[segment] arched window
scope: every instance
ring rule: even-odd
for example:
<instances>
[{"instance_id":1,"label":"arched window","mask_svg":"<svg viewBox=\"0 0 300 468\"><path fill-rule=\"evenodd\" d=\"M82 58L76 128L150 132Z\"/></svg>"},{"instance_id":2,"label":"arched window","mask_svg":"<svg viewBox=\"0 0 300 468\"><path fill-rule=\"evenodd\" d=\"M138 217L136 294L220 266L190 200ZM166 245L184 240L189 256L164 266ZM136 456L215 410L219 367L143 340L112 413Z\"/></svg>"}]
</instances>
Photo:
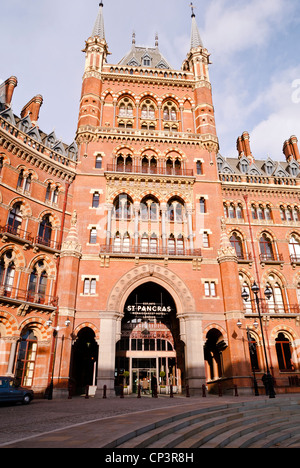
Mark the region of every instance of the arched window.
<instances>
[{"instance_id":1,"label":"arched window","mask_svg":"<svg viewBox=\"0 0 300 468\"><path fill-rule=\"evenodd\" d=\"M125 194L121 194L115 199L114 204L113 214L116 220L117 219L130 220L133 214L133 203L131 198Z\"/></svg>"},{"instance_id":2,"label":"arched window","mask_svg":"<svg viewBox=\"0 0 300 468\"><path fill-rule=\"evenodd\" d=\"M159 203L157 199L155 197L151 196L146 196L142 201L140 207L141 219L143 220L147 220L158 221L159 219Z\"/></svg>"},{"instance_id":3,"label":"arched window","mask_svg":"<svg viewBox=\"0 0 300 468\"><path fill-rule=\"evenodd\" d=\"M258 346L255 335L250 331L248 329L247 334L249 348L250 358L252 370L256 371L260 371L257 349Z\"/></svg>"},{"instance_id":4,"label":"arched window","mask_svg":"<svg viewBox=\"0 0 300 468\"><path fill-rule=\"evenodd\" d=\"M13 207L9 213L8 218L8 223L9 231L13 234L17 234L20 227L21 227L22 221L21 203L15 203Z\"/></svg>"},{"instance_id":5,"label":"arched window","mask_svg":"<svg viewBox=\"0 0 300 468\"><path fill-rule=\"evenodd\" d=\"M38 236L38 243L47 246L51 246L52 227L52 223L50 221L50 215L45 215L42 219L42 220L39 227Z\"/></svg>"},{"instance_id":6,"label":"arched window","mask_svg":"<svg viewBox=\"0 0 300 468\"><path fill-rule=\"evenodd\" d=\"M241 239L235 231L230 238L230 242L232 246L233 247L234 247L236 254L239 259L244 259L244 257L243 244Z\"/></svg>"},{"instance_id":7,"label":"arched window","mask_svg":"<svg viewBox=\"0 0 300 468\"><path fill-rule=\"evenodd\" d=\"M262 261L274 260L274 254L272 242L268 236L264 233L261 237L259 243L260 247L260 251L261 255L260 256Z\"/></svg>"},{"instance_id":8,"label":"arched window","mask_svg":"<svg viewBox=\"0 0 300 468\"><path fill-rule=\"evenodd\" d=\"M268 305L269 303L269 310L275 312L280 313L284 312L284 307L283 296L281 287L278 282L274 284L273 288L269 285L268 285L271 289L273 292L273 294L270 299Z\"/></svg>"},{"instance_id":9,"label":"arched window","mask_svg":"<svg viewBox=\"0 0 300 468\"><path fill-rule=\"evenodd\" d=\"M124 118L133 118L133 102L128 98L126 97L122 99L118 106L119 107L119 111L118 116Z\"/></svg>"},{"instance_id":10,"label":"arched window","mask_svg":"<svg viewBox=\"0 0 300 468\"><path fill-rule=\"evenodd\" d=\"M167 220L172 222L181 223L185 221L186 217L186 212L184 204L180 199L175 198L171 200L170 200L167 205Z\"/></svg>"},{"instance_id":11,"label":"arched window","mask_svg":"<svg viewBox=\"0 0 300 468\"><path fill-rule=\"evenodd\" d=\"M43 259L36 264L31 273L29 278L28 293L28 300L33 302L40 303L44 303L46 294L48 276L47 274L45 265Z\"/></svg>"},{"instance_id":12,"label":"arched window","mask_svg":"<svg viewBox=\"0 0 300 468\"><path fill-rule=\"evenodd\" d=\"M145 100L147 101L143 101L141 109L141 119L148 119L152 120L155 119L155 107L153 103L150 99Z\"/></svg>"},{"instance_id":13,"label":"arched window","mask_svg":"<svg viewBox=\"0 0 300 468\"><path fill-rule=\"evenodd\" d=\"M219 330L215 329L211 329L206 336L206 340L204 348L204 357L207 362L208 366L209 374L208 376L209 380L216 380L222 378L224 372L223 365L222 353L227 347L226 343L222 334Z\"/></svg>"},{"instance_id":14,"label":"arched window","mask_svg":"<svg viewBox=\"0 0 300 468\"><path fill-rule=\"evenodd\" d=\"M163 107L163 120L168 121L176 121L177 119L177 108L173 102L172 101L168 101Z\"/></svg>"},{"instance_id":15,"label":"arched window","mask_svg":"<svg viewBox=\"0 0 300 468\"><path fill-rule=\"evenodd\" d=\"M299 240L294 236L296 235L292 235L290 239L289 244L290 257L292 262L300 262L300 244Z\"/></svg>"},{"instance_id":16,"label":"arched window","mask_svg":"<svg viewBox=\"0 0 300 468\"><path fill-rule=\"evenodd\" d=\"M38 342L37 338L32 330L28 329L21 334L21 340L19 344L16 367L16 371L15 376L17 380L22 386L27 387L31 387L33 384L34 373L37 354Z\"/></svg>"},{"instance_id":17,"label":"arched window","mask_svg":"<svg viewBox=\"0 0 300 468\"><path fill-rule=\"evenodd\" d=\"M284 333L279 333L275 341L276 343L276 350L279 369L281 371L291 371L295 370L292 362L291 345L290 341L289 340L285 335Z\"/></svg>"}]
</instances>

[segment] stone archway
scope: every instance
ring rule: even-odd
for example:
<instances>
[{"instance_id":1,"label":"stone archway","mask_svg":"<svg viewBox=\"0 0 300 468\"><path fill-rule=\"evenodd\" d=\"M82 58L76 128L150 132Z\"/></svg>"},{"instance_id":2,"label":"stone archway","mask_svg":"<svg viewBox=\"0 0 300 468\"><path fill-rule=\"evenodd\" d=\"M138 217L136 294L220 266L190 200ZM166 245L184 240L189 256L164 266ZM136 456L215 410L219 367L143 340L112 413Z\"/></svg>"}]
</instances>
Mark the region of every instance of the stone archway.
<instances>
[{"instance_id":1,"label":"stone archway","mask_svg":"<svg viewBox=\"0 0 300 468\"><path fill-rule=\"evenodd\" d=\"M190 389L191 394L196 394L201 392L202 385L205 381L205 372L203 344L202 315L197 312L194 298L182 279L175 273L160 265L149 263L135 268L129 271L117 281L108 298L106 311L100 312L100 332L99 351L98 388L101 392L105 384L109 394L114 395L114 383L115 349L117 341L121 339L121 322L124 316L124 307L127 299L133 290L144 283L151 281L160 285L170 293L175 303L180 326L180 338L185 344L186 382Z\"/></svg>"}]
</instances>

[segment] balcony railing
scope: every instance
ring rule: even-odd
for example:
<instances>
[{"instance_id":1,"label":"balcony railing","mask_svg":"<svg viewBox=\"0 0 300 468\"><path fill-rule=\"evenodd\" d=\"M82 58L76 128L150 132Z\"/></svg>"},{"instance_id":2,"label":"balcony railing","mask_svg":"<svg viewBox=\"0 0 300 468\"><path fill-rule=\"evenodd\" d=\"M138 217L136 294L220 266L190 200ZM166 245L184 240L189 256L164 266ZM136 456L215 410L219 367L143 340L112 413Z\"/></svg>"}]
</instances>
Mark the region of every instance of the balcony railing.
<instances>
[{"instance_id":1,"label":"balcony railing","mask_svg":"<svg viewBox=\"0 0 300 468\"><path fill-rule=\"evenodd\" d=\"M279 304L269 303L264 299L260 299L260 310L262 314L268 314L272 315L275 314L300 314L300 304ZM258 314L257 306L255 300L251 300L248 304L244 304L244 312L252 314Z\"/></svg>"},{"instance_id":2,"label":"balcony railing","mask_svg":"<svg viewBox=\"0 0 300 468\"><path fill-rule=\"evenodd\" d=\"M252 261L253 260L252 255L251 253L247 253L243 252L244 253L238 253L237 255L238 261L243 262L243 261L248 262Z\"/></svg>"},{"instance_id":3,"label":"balcony railing","mask_svg":"<svg viewBox=\"0 0 300 468\"><path fill-rule=\"evenodd\" d=\"M182 176L186 176L193 177L194 173L192 169L178 168L173 168L163 167L165 168L157 167L145 166L125 165L107 164L107 172L130 173L146 174L155 175L159 175Z\"/></svg>"},{"instance_id":4,"label":"balcony railing","mask_svg":"<svg viewBox=\"0 0 300 468\"><path fill-rule=\"evenodd\" d=\"M4 225L6 226L0 226L0 233L3 234L9 234L19 238L22 240L24 240L33 243L34 239L30 232L25 231L21 229L18 227L12 226L8 224Z\"/></svg>"},{"instance_id":5,"label":"balcony railing","mask_svg":"<svg viewBox=\"0 0 300 468\"><path fill-rule=\"evenodd\" d=\"M56 297L40 293L36 293L31 291L21 289L8 286L0 286L0 297L5 298L12 300L22 301L44 306L56 307L58 302L58 298Z\"/></svg>"},{"instance_id":6,"label":"balcony railing","mask_svg":"<svg viewBox=\"0 0 300 468\"><path fill-rule=\"evenodd\" d=\"M36 236L35 241L36 244L56 250L60 250L61 246L61 245L59 242L45 238L40 236Z\"/></svg>"},{"instance_id":7,"label":"balcony railing","mask_svg":"<svg viewBox=\"0 0 300 468\"><path fill-rule=\"evenodd\" d=\"M201 257L202 255L201 249L172 248L158 248L151 246L137 246L139 247L131 246L111 246L104 245L100 247L100 254L110 254L126 256L127 255L138 255L143 256L143 255L156 257L159 256L171 256L194 257Z\"/></svg>"},{"instance_id":8,"label":"balcony railing","mask_svg":"<svg viewBox=\"0 0 300 468\"><path fill-rule=\"evenodd\" d=\"M290 255L290 259L292 263L300 263L300 255Z\"/></svg>"},{"instance_id":9,"label":"balcony railing","mask_svg":"<svg viewBox=\"0 0 300 468\"><path fill-rule=\"evenodd\" d=\"M264 263L280 263L284 261L283 255L281 254L274 253L270 253L268 254L260 254L260 261Z\"/></svg>"}]
</instances>

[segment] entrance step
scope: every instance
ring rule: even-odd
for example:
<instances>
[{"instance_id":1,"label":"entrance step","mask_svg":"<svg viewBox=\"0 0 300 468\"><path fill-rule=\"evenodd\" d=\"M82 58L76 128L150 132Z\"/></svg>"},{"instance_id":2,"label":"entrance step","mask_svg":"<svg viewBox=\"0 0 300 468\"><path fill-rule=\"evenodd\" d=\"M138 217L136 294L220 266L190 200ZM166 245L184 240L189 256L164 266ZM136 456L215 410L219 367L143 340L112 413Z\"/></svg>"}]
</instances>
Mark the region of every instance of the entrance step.
<instances>
[{"instance_id":1,"label":"entrance step","mask_svg":"<svg viewBox=\"0 0 300 468\"><path fill-rule=\"evenodd\" d=\"M288 397L272 400L254 401L229 404L203 408L177 414L171 417L160 420L140 428L124 437L115 447L122 448L178 448L237 448L300 447L300 436L296 434L300 425L300 397Z\"/></svg>"}]
</instances>

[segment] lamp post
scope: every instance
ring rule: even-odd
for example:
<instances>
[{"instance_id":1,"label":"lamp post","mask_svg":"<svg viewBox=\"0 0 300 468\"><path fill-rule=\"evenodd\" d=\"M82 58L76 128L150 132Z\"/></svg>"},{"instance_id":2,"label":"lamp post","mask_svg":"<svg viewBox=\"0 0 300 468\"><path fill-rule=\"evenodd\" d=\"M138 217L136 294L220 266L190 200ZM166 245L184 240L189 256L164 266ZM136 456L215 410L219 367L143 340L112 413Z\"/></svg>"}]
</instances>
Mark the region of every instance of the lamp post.
<instances>
[{"instance_id":1,"label":"lamp post","mask_svg":"<svg viewBox=\"0 0 300 468\"><path fill-rule=\"evenodd\" d=\"M48 400L52 400L53 398L54 378L55 362L56 358L57 340L59 331L63 329L68 328L71 323L69 319L65 319L65 327L55 326L57 327L51 327L52 323L53 323L51 319L49 319L46 323L49 328L52 328L53 332L53 336L55 341L54 354L53 359L52 372L50 385L49 387Z\"/></svg>"},{"instance_id":2,"label":"lamp post","mask_svg":"<svg viewBox=\"0 0 300 468\"><path fill-rule=\"evenodd\" d=\"M270 373L267 354L264 334L260 307L259 298L259 288L255 281L251 288L251 289L255 297L255 300L257 307L262 335L263 346L265 358L266 368L266 377L265 381L267 390L270 398L275 398L275 393L274 388L273 379ZM272 291L268 286L264 292L264 293L268 301L272 296ZM242 294L243 300L247 302L249 298L249 293L244 287Z\"/></svg>"}]
</instances>

